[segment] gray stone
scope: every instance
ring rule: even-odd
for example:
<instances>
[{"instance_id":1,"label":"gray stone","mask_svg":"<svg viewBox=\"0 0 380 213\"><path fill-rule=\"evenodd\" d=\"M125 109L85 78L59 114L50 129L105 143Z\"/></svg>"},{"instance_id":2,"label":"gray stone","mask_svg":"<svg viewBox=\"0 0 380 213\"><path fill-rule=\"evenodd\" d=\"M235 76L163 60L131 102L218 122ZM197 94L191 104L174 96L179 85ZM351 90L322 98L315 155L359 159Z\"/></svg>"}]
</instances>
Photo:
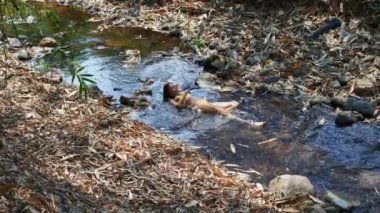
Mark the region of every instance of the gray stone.
<instances>
[{"instance_id":1,"label":"gray stone","mask_svg":"<svg viewBox=\"0 0 380 213\"><path fill-rule=\"evenodd\" d=\"M251 57L248 57L246 61L246 65L252 66L258 63L260 61L256 58L258 57L253 56L249 56Z\"/></svg>"},{"instance_id":2,"label":"gray stone","mask_svg":"<svg viewBox=\"0 0 380 213\"><path fill-rule=\"evenodd\" d=\"M285 174L287 175L282 175L277 177L270 181L269 188L269 192L272 192L280 196L288 198L293 198L306 196L306 195L315 193L314 192L314 187L311 183L308 178L303 176L297 175L293 175Z\"/></svg>"},{"instance_id":3,"label":"gray stone","mask_svg":"<svg viewBox=\"0 0 380 213\"><path fill-rule=\"evenodd\" d=\"M0 40L3 36L3 34L1 30L0 31Z\"/></svg>"},{"instance_id":4,"label":"gray stone","mask_svg":"<svg viewBox=\"0 0 380 213\"><path fill-rule=\"evenodd\" d=\"M46 37L44 38L39 42L42 47L53 47L57 45L57 41L54 39L50 37Z\"/></svg>"},{"instance_id":5,"label":"gray stone","mask_svg":"<svg viewBox=\"0 0 380 213\"><path fill-rule=\"evenodd\" d=\"M134 106L137 104L137 101L135 97L130 97L122 95L119 99L120 103L124 105L133 107Z\"/></svg>"},{"instance_id":6,"label":"gray stone","mask_svg":"<svg viewBox=\"0 0 380 213\"><path fill-rule=\"evenodd\" d=\"M309 105L310 103L310 107L318 105L324 104L328 105L330 103L330 99L327 97L326 97L322 96L324 97L319 97L315 99L310 100Z\"/></svg>"},{"instance_id":7,"label":"gray stone","mask_svg":"<svg viewBox=\"0 0 380 213\"><path fill-rule=\"evenodd\" d=\"M32 58L31 54L26 50L22 49L23 50L19 50L16 54L17 58L20 60L28 60Z\"/></svg>"},{"instance_id":8,"label":"gray stone","mask_svg":"<svg viewBox=\"0 0 380 213\"><path fill-rule=\"evenodd\" d=\"M211 63L211 65L217 69L218 70L224 70L225 66L226 66L226 62L223 60L218 59Z\"/></svg>"},{"instance_id":9,"label":"gray stone","mask_svg":"<svg viewBox=\"0 0 380 213\"><path fill-rule=\"evenodd\" d=\"M340 88L341 86L340 82L338 80L334 80L331 84L332 88Z\"/></svg>"},{"instance_id":10,"label":"gray stone","mask_svg":"<svg viewBox=\"0 0 380 213\"><path fill-rule=\"evenodd\" d=\"M280 79L280 77L276 76L272 76L268 77L265 77L262 81L263 83L268 84L272 84L278 82Z\"/></svg>"},{"instance_id":11,"label":"gray stone","mask_svg":"<svg viewBox=\"0 0 380 213\"><path fill-rule=\"evenodd\" d=\"M203 65L204 63L204 70L207 71L215 71L218 69L212 65L214 61L218 60L221 58L217 55L212 55L210 56L204 60Z\"/></svg>"},{"instance_id":12,"label":"gray stone","mask_svg":"<svg viewBox=\"0 0 380 213\"><path fill-rule=\"evenodd\" d=\"M341 127L350 126L357 122L357 119L354 113L350 111L341 111L343 112L339 112L336 118L335 122L336 126Z\"/></svg>"},{"instance_id":13,"label":"gray stone","mask_svg":"<svg viewBox=\"0 0 380 213\"><path fill-rule=\"evenodd\" d=\"M26 19L26 23L28 24L32 24L36 23L36 18L35 17L30 15L30 17L29 15Z\"/></svg>"},{"instance_id":14,"label":"gray stone","mask_svg":"<svg viewBox=\"0 0 380 213\"><path fill-rule=\"evenodd\" d=\"M364 116L370 118L372 118L374 115L374 108L370 102L366 101L355 100L351 102L351 106L352 110L358 112Z\"/></svg>"},{"instance_id":15,"label":"gray stone","mask_svg":"<svg viewBox=\"0 0 380 213\"><path fill-rule=\"evenodd\" d=\"M356 94L360 94L372 92L372 91L375 87L375 85L370 79L366 78L361 78L363 79L357 79L354 86L354 91Z\"/></svg>"},{"instance_id":16,"label":"gray stone","mask_svg":"<svg viewBox=\"0 0 380 213\"><path fill-rule=\"evenodd\" d=\"M169 35L172 37L181 37L182 35L182 33L180 29L177 29L170 31Z\"/></svg>"},{"instance_id":17,"label":"gray stone","mask_svg":"<svg viewBox=\"0 0 380 213\"><path fill-rule=\"evenodd\" d=\"M350 76L346 75L340 75L338 78L338 80L341 86L346 86L347 84L350 80L351 79Z\"/></svg>"},{"instance_id":18,"label":"gray stone","mask_svg":"<svg viewBox=\"0 0 380 213\"><path fill-rule=\"evenodd\" d=\"M10 46L11 47L15 48L19 48L22 47L22 44L20 40L16 38L7 38L8 42Z\"/></svg>"},{"instance_id":19,"label":"gray stone","mask_svg":"<svg viewBox=\"0 0 380 213\"><path fill-rule=\"evenodd\" d=\"M337 96L335 96L331 98L330 102L331 106L335 108L338 107L343 107L345 103L346 103L348 99L343 97Z\"/></svg>"}]
</instances>

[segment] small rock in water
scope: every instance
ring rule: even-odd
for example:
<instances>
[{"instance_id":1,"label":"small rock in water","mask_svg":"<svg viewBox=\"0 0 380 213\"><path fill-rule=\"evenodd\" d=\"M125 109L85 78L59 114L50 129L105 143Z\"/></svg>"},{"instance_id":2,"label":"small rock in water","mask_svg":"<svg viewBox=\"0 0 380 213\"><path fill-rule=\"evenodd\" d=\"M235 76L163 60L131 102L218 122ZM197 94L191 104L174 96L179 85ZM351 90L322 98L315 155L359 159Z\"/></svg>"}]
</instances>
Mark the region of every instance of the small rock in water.
<instances>
[{"instance_id":1,"label":"small rock in water","mask_svg":"<svg viewBox=\"0 0 380 213\"><path fill-rule=\"evenodd\" d=\"M214 61L218 60L221 58L217 55L212 55L210 56L204 60L203 65L204 65L204 69L205 71L214 72L218 69L212 65Z\"/></svg>"},{"instance_id":2,"label":"small rock in water","mask_svg":"<svg viewBox=\"0 0 380 213\"><path fill-rule=\"evenodd\" d=\"M182 33L180 29L176 29L172 31L170 31L169 35L172 37L181 37L182 35Z\"/></svg>"},{"instance_id":3,"label":"small rock in water","mask_svg":"<svg viewBox=\"0 0 380 213\"><path fill-rule=\"evenodd\" d=\"M343 112L339 112L336 118L335 122L336 126L340 127L344 127L353 125L356 121L357 123L357 119L354 113L350 111L341 111Z\"/></svg>"},{"instance_id":4,"label":"small rock in water","mask_svg":"<svg viewBox=\"0 0 380 213\"><path fill-rule=\"evenodd\" d=\"M339 207L344 210L351 210L354 206L354 204L345 200L332 192L328 190L327 189L326 195L326 199L330 201L335 205Z\"/></svg>"},{"instance_id":5,"label":"small rock in water","mask_svg":"<svg viewBox=\"0 0 380 213\"><path fill-rule=\"evenodd\" d=\"M19 51L16 53L17 58L20 60L28 60L32 58L31 54L26 50L23 49Z\"/></svg>"},{"instance_id":6,"label":"small rock in water","mask_svg":"<svg viewBox=\"0 0 380 213\"><path fill-rule=\"evenodd\" d=\"M26 19L26 23L28 24L32 24L36 23L36 21L35 17L30 15L30 17L29 15Z\"/></svg>"},{"instance_id":7,"label":"small rock in water","mask_svg":"<svg viewBox=\"0 0 380 213\"><path fill-rule=\"evenodd\" d=\"M308 178L304 176L297 175L293 175L285 174L287 175L282 175L277 177L270 181L269 187L269 191L284 197L287 198L293 198L306 196L306 195L315 193L314 192L314 186L313 186Z\"/></svg>"},{"instance_id":8,"label":"small rock in water","mask_svg":"<svg viewBox=\"0 0 380 213\"><path fill-rule=\"evenodd\" d=\"M116 87L112 89L114 90L112 91L122 91L122 88Z\"/></svg>"},{"instance_id":9,"label":"small rock in water","mask_svg":"<svg viewBox=\"0 0 380 213\"><path fill-rule=\"evenodd\" d=\"M343 107L347 101L348 99L343 97L337 96L335 96L331 98L330 102L331 106L335 108L338 107Z\"/></svg>"},{"instance_id":10,"label":"small rock in water","mask_svg":"<svg viewBox=\"0 0 380 213\"><path fill-rule=\"evenodd\" d=\"M354 91L356 94L371 93L374 88L375 88L375 84L368 78L363 78L361 79L357 79L354 86Z\"/></svg>"},{"instance_id":11,"label":"small rock in water","mask_svg":"<svg viewBox=\"0 0 380 213\"><path fill-rule=\"evenodd\" d=\"M55 39L48 37L46 37L42 39L39 43L42 47L53 47L57 45L57 41Z\"/></svg>"},{"instance_id":12,"label":"small rock in water","mask_svg":"<svg viewBox=\"0 0 380 213\"><path fill-rule=\"evenodd\" d=\"M20 40L16 38L7 38L8 42L10 47L14 48L18 48L22 47L22 44Z\"/></svg>"},{"instance_id":13,"label":"small rock in water","mask_svg":"<svg viewBox=\"0 0 380 213\"><path fill-rule=\"evenodd\" d=\"M318 105L324 104L328 105L330 102L329 98L327 97L321 97L314 99L310 100L309 105L310 103L310 107Z\"/></svg>"},{"instance_id":14,"label":"small rock in water","mask_svg":"<svg viewBox=\"0 0 380 213\"><path fill-rule=\"evenodd\" d=\"M374 116L374 108L371 103L367 101L355 100L351 102L351 106L353 111L359 112L361 114L366 117L371 118Z\"/></svg>"}]
</instances>

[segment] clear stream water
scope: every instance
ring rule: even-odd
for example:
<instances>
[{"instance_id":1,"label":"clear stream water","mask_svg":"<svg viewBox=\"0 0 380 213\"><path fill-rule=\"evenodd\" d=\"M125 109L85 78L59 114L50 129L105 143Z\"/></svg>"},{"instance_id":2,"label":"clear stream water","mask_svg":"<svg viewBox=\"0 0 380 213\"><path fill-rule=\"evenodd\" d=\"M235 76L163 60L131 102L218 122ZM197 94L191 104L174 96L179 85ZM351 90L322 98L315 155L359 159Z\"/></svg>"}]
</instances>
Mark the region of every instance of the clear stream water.
<instances>
[{"instance_id":1,"label":"clear stream water","mask_svg":"<svg viewBox=\"0 0 380 213\"><path fill-rule=\"evenodd\" d=\"M181 45L179 40L167 36L163 34L135 28L115 28L102 32L96 32L97 23L86 22L91 17L80 9L53 4L31 3L33 12L37 19L37 23L31 26L27 24L19 24L19 35L27 35L27 40L34 44L47 35L56 38L63 47L85 67L84 73L92 74L97 86L107 95L111 95L117 100L122 95L129 95L143 86L141 79L154 78L154 83L150 86L153 92L152 96L147 96L153 105L147 109L131 112L131 118L136 119L189 144L198 147L200 151L212 159L223 161L232 169L245 171L256 181L268 183L271 178L286 173L308 176L317 189L317 194L321 197L326 189L332 190L347 199L361 204L354 212L380 212L380 195L375 191L380 189L380 127L361 123L345 128L337 128L334 123L334 116L328 108L315 107L303 113L298 103L290 98L273 94L269 94L253 97L241 91L222 93L209 89L196 87L195 81L202 71L201 67L178 56L163 56L154 52L170 50ZM240 102L239 109L234 113L242 118L267 122L266 128L260 129L253 129L244 124L217 116L201 115L194 111L188 110L178 111L162 100L162 85L168 81L179 83L184 87L192 89L192 95L217 101L234 100ZM123 67L125 49L139 49L143 58L143 64L128 68ZM53 10L60 18L59 24L52 22L42 16L44 10ZM54 65L65 70L66 64L55 59ZM326 125L318 125L321 119L326 121ZM231 152L231 143L236 149L236 153Z\"/></svg>"}]
</instances>

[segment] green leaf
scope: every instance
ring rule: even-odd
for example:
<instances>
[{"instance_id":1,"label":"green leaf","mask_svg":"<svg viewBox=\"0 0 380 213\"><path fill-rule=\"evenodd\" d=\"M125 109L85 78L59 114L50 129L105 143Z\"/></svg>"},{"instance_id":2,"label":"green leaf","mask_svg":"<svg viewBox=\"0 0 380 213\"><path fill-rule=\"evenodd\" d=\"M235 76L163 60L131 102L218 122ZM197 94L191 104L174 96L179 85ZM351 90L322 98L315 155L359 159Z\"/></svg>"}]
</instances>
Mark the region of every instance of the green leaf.
<instances>
[{"instance_id":1,"label":"green leaf","mask_svg":"<svg viewBox=\"0 0 380 213\"><path fill-rule=\"evenodd\" d=\"M97 82L92 79L88 79L90 78L83 77L83 79L82 77L83 81L89 82L95 84L97 84L95 83Z\"/></svg>"}]
</instances>

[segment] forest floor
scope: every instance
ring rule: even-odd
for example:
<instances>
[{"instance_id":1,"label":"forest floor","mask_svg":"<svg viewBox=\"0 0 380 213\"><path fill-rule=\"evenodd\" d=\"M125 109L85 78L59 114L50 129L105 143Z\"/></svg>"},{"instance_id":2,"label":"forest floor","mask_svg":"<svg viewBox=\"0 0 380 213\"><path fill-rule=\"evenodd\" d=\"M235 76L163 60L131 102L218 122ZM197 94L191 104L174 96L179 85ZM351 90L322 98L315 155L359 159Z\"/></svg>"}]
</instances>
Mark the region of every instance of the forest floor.
<instances>
[{"instance_id":1,"label":"forest floor","mask_svg":"<svg viewBox=\"0 0 380 213\"><path fill-rule=\"evenodd\" d=\"M5 61L2 56L0 64L1 79L0 84L0 157L0 208L6 212L17 211L61 212L117 210L158 212L162 210L220 212L255 211L259 212L272 210L269 197L260 184L250 183L241 176L231 173L217 165L213 164L203 156L168 137L149 128L143 124L127 119L128 109L115 111L109 107L107 100L101 97L84 99L79 99L77 89L50 82L50 78L26 69L17 61Z\"/></svg>"}]
</instances>

